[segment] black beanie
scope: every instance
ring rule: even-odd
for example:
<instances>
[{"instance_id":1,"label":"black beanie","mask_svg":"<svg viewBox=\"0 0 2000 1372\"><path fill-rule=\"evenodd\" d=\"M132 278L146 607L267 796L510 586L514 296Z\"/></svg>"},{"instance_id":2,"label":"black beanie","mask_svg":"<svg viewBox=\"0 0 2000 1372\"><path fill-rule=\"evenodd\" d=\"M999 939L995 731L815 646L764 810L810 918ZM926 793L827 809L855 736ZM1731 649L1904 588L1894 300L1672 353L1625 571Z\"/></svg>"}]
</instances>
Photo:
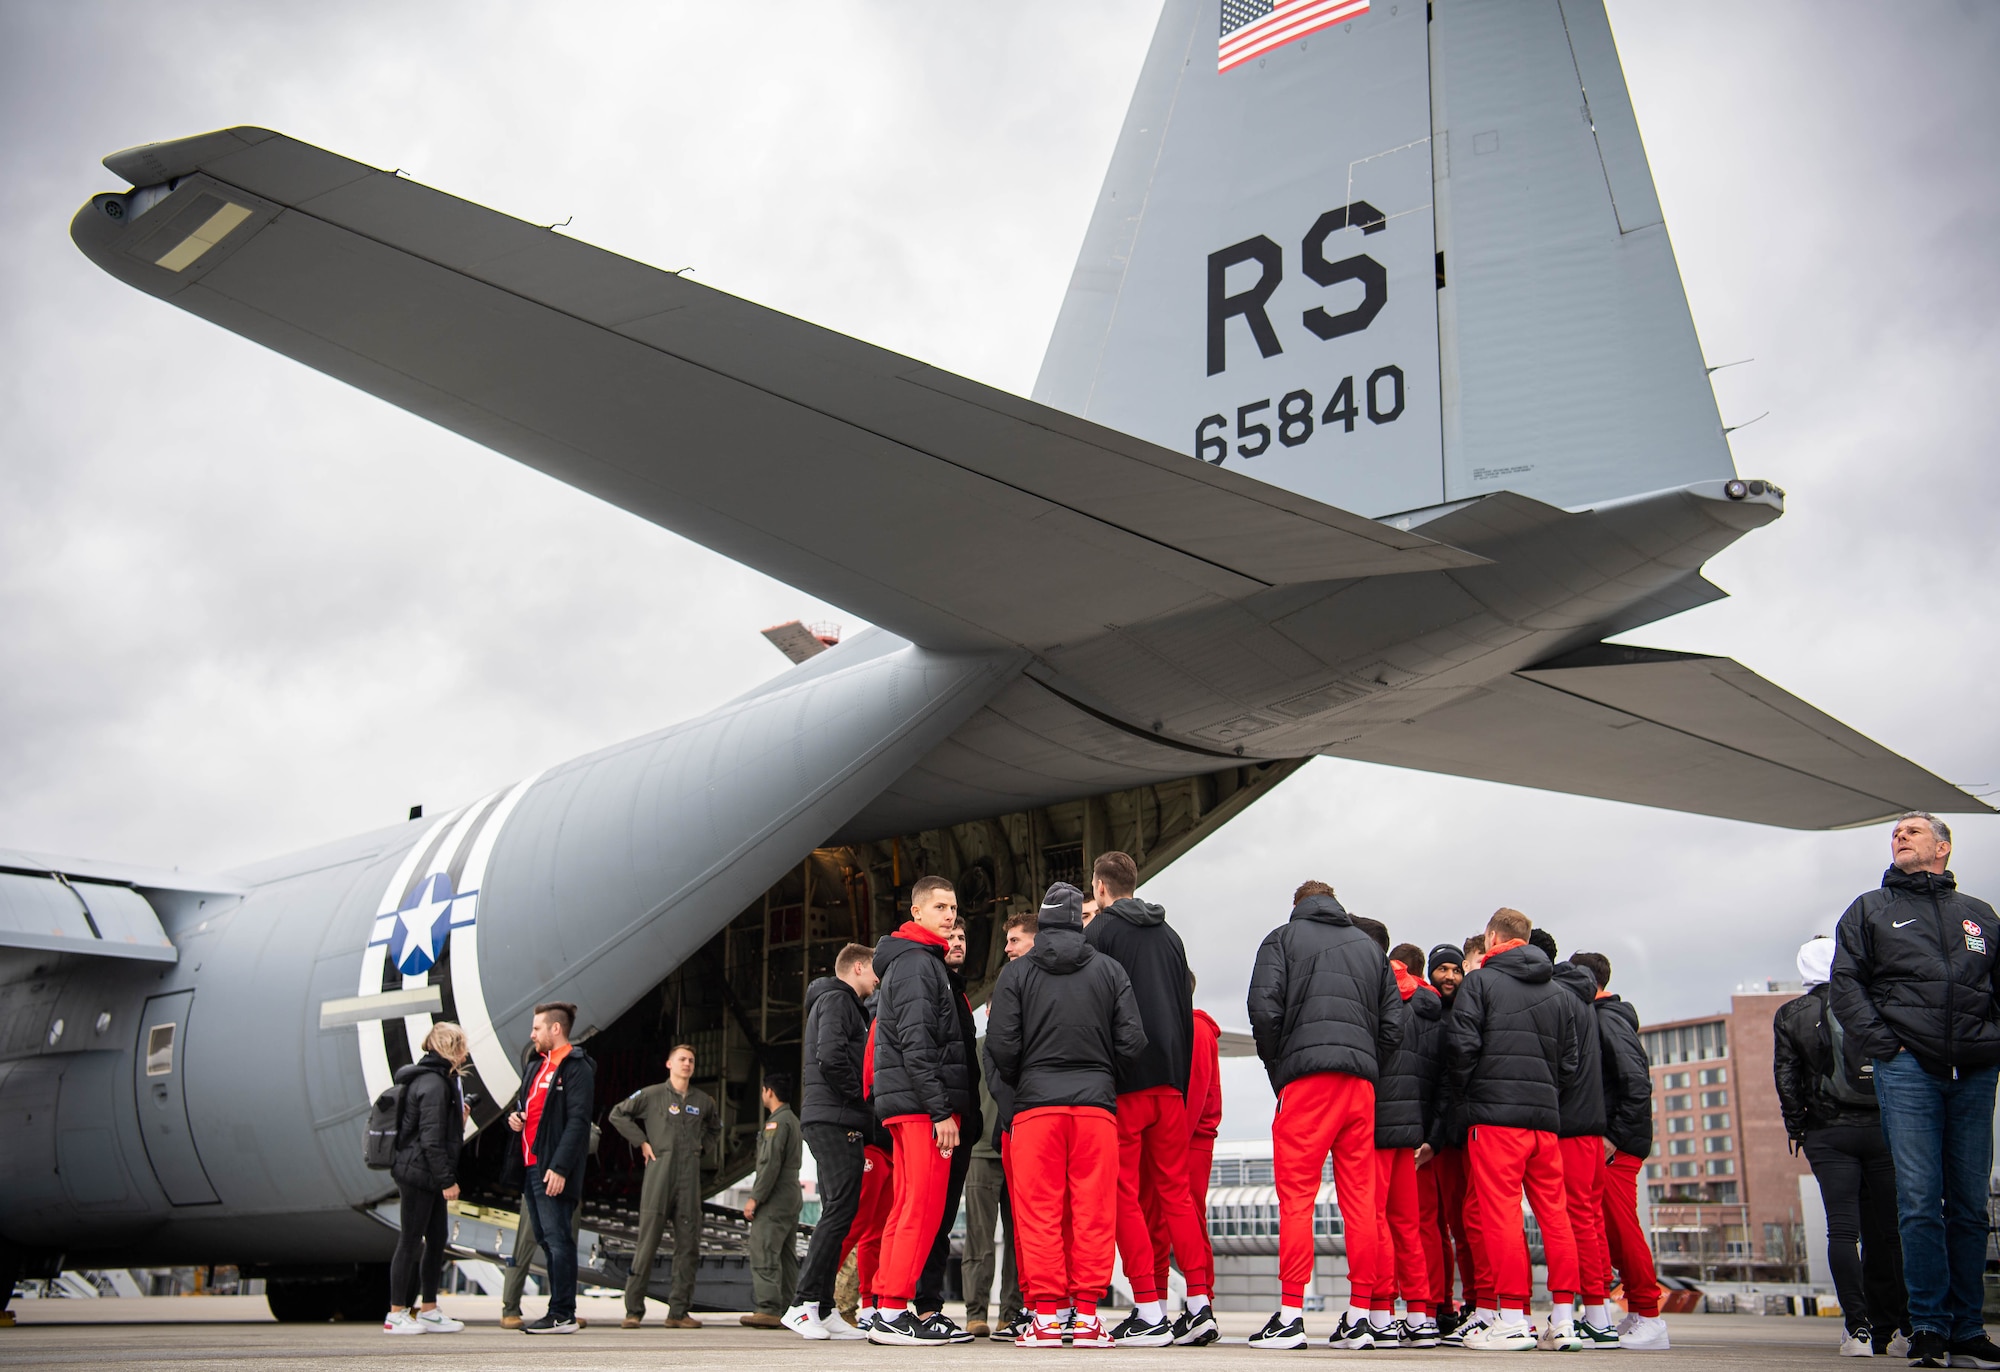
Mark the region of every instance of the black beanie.
<instances>
[{"instance_id":1,"label":"black beanie","mask_svg":"<svg viewBox=\"0 0 2000 1372\"><path fill-rule=\"evenodd\" d=\"M1447 965L1463 966L1464 954L1460 947L1446 943L1442 943L1429 950L1426 973L1427 977L1433 975L1440 966Z\"/></svg>"},{"instance_id":2,"label":"black beanie","mask_svg":"<svg viewBox=\"0 0 2000 1372\"><path fill-rule=\"evenodd\" d=\"M1064 882L1056 882L1048 888L1040 908L1038 920L1039 927L1060 927L1081 928L1084 896L1076 887Z\"/></svg>"}]
</instances>

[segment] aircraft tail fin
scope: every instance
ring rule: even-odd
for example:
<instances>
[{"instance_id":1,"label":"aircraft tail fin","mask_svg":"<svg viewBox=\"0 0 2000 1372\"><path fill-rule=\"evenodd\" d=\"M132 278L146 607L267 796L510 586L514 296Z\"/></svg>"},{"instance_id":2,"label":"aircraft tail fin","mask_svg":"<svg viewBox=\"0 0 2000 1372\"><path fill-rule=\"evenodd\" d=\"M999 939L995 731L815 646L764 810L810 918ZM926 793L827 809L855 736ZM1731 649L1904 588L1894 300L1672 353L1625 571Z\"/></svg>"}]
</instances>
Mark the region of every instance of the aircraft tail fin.
<instances>
[{"instance_id":1,"label":"aircraft tail fin","mask_svg":"<svg viewBox=\"0 0 2000 1372\"><path fill-rule=\"evenodd\" d=\"M1509 489L1564 508L1735 475L1601 0L1529 0L1503 6L1456 0L1167 0L1037 382L1036 400L1373 518Z\"/></svg>"}]
</instances>

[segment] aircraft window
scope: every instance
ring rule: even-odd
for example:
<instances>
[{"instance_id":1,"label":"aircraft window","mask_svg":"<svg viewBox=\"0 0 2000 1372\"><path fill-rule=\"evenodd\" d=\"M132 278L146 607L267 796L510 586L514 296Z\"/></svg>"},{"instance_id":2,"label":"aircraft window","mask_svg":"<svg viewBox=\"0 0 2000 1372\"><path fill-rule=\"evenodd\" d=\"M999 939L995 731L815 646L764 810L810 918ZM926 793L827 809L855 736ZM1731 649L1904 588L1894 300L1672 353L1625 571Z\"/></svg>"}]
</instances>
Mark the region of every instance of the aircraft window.
<instances>
[{"instance_id":1,"label":"aircraft window","mask_svg":"<svg viewBox=\"0 0 2000 1372\"><path fill-rule=\"evenodd\" d=\"M167 1076L173 1072L175 1025L171 1022L150 1027L148 1035L146 1062L146 1076Z\"/></svg>"}]
</instances>

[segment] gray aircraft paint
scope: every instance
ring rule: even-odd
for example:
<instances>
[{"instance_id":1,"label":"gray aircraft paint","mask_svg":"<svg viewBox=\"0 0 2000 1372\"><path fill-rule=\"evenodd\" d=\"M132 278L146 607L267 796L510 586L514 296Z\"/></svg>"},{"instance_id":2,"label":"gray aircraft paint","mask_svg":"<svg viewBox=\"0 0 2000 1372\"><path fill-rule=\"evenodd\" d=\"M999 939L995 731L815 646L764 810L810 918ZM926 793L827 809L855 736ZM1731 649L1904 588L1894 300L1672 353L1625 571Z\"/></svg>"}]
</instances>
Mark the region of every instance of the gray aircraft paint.
<instances>
[{"instance_id":1,"label":"gray aircraft paint","mask_svg":"<svg viewBox=\"0 0 2000 1372\"><path fill-rule=\"evenodd\" d=\"M1724 487L1730 469L1601 11L1537 0L1506 6L1390 6L1225 75L1241 105L1186 105L1156 147L1235 147L1243 170L1211 196L1305 215L1297 228L1205 202L1187 209L1215 221L1191 262L1256 232L1289 247L1331 203L1284 184L1288 146L1387 204L1380 232L1338 231L1394 266L1391 301L1368 329L1245 365L1275 368L1423 322L1401 311L1425 218L1401 136L1425 84L1447 289L1428 279L1443 420L1357 427L1355 438L1430 432L1408 495L1356 495L1414 509L1385 525L1267 478L1273 465L1219 470L1144 440L1145 393L1126 387L1139 438L997 392L273 133L248 127L126 151L106 161L136 189L94 197L71 222L78 248L115 277L849 609L878 624L703 717L561 765L454 810L214 878L0 852L0 1176L0 1236L116 1265L143 1261L379 1261L384 1178L363 1168L359 1132L371 1095L438 1016L461 1020L474 1041L475 1125L490 1125L511 1089L535 1002L576 1001L590 1030L628 1008L818 843L890 836L1261 759L1331 753L1784 825L1845 825L1904 808L1983 810L1973 799L1727 660L1607 646L1600 640L1717 596L1701 564L1782 511L1780 492ZM1137 376L1164 405L1182 378L1127 364L1157 337L1204 366L1204 317L1162 314L1144 339L1118 332L1130 293L1104 285L1107 262L1149 273L1175 188L1162 174L1142 227L1098 210L1044 380ZM1215 41L1215 7L1174 2L1162 22L1108 186L1142 176L1149 117ZM1286 118L1285 100L1327 96L1309 78L1345 44L1384 59L1342 71L1387 93L1347 107L1364 141ZM148 1006L174 1009L178 1101L147 1086ZM134 905L94 926L56 878L130 891L156 913L164 948ZM953 556L931 557L898 536L913 517L954 519Z\"/></svg>"},{"instance_id":2,"label":"gray aircraft paint","mask_svg":"<svg viewBox=\"0 0 2000 1372\"><path fill-rule=\"evenodd\" d=\"M1341 507L1378 517L1508 489L1563 508L1735 476L1606 18L1596 0L1524 0L1504 5L1443 1L1383 6L1228 72L1215 71L1215 0L1171 0L1162 16L1035 388L1035 399L1192 454L1203 418L1223 417L1229 467ZM1260 233L1284 250L1284 278L1267 307L1282 354L1263 357L1241 317L1227 323L1227 369L1207 374L1208 256ZM1377 233L1344 230L1327 239L1326 259L1365 253L1388 271L1388 303L1366 328L1323 341L1303 325L1306 309L1351 307L1361 292L1352 280L1325 291L1301 271L1302 236L1324 212L1361 199L1387 216ZM1271 401L1246 421L1274 427L1281 397L1309 390L1316 426L1295 448L1274 441L1252 458L1237 435L1239 406ZM1369 422L1365 379L1389 363L1403 369L1408 408L1388 425ZM1353 377L1358 418L1351 433L1317 422L1340 378Z\"/></svg>"}]
</instances>

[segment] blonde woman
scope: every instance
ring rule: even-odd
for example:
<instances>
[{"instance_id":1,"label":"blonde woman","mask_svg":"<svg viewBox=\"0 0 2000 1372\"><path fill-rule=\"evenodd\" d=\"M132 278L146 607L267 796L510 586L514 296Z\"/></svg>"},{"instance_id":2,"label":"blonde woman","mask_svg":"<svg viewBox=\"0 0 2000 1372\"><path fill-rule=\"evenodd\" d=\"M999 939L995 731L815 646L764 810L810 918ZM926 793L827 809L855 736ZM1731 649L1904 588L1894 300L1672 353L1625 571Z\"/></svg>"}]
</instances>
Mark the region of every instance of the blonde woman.
<instances>
[{"instance_id":1,"label":"blonde woman","mask_svg":"<svg viewBox=\"0 0 2000 1372\"><path fill-rule=\"evenodd\" d=\"M391 1173L400 1190L400 1232L390 1271L391 1307L383 1327L390 1334L448 1333L461 1331L463 1324L442 1314L436 1303L449 1230L448 1202L458 1198L457 1171L466 1111L459 1074L470 1053L466 1036L460 1025L438 1021L424 1039L420 1060L397 1071L394 1079L404 1087Z\"/></svg>"}]
</instances>

